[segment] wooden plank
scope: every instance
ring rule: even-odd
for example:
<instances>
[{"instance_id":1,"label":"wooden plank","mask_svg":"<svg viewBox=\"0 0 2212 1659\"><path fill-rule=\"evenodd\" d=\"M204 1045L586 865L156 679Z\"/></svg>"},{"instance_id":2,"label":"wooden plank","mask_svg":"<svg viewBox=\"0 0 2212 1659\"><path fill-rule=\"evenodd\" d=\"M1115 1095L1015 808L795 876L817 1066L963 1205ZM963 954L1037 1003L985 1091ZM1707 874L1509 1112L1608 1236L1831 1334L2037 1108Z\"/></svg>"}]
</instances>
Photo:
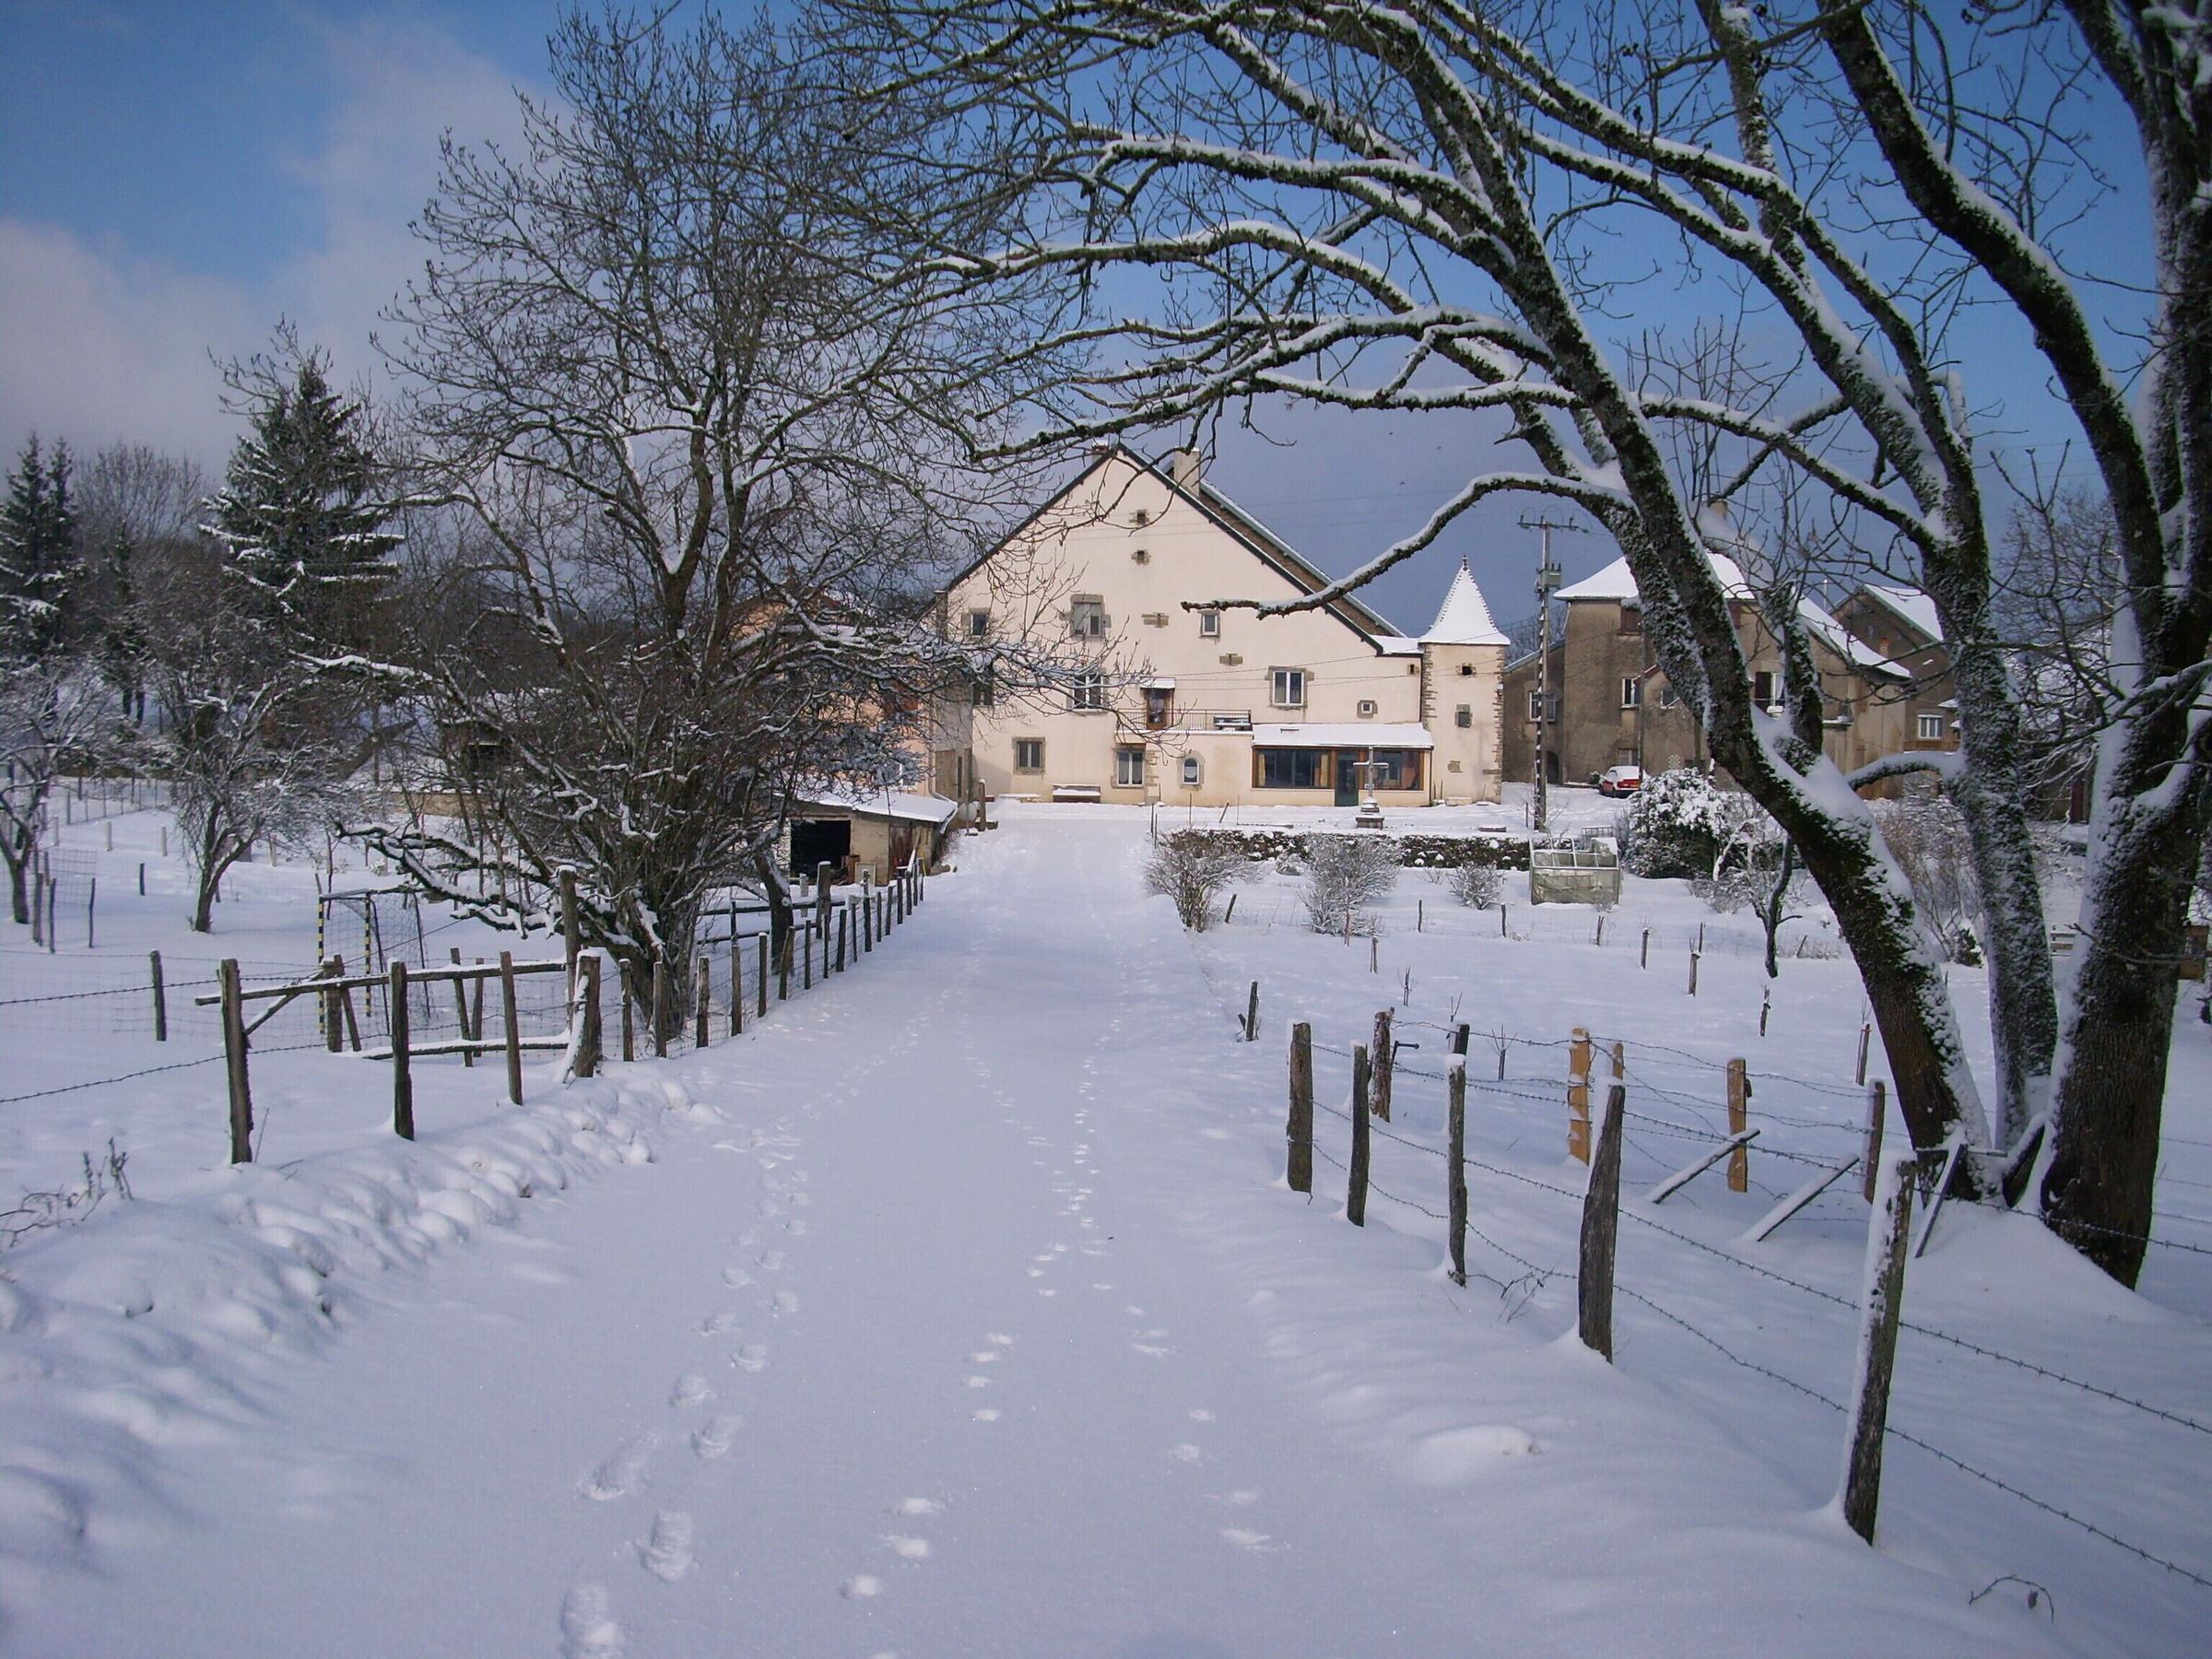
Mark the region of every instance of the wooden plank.
<instances>
[{"instance_id":1,"label":"wooden plank","mask_svg":"<svg viewBox=\"0 0 2212 1659\"><path fill-rule=\"evenodd\" d=\"M1843 1163L1823 1171L1781 1200L1747 1234L1749 1241L1755 1242L1762 1241L1790 1218L1808 1205L1838 1179L1859 1166L1859 1158L1855 1155Z\"/></svg>"},{"instance_id":2,"label":"wooden plank","mask_svg":"<svg viewBox=\"0 0 2212 1659\"><path fill-rule=\"evenodd\" d=\"M1850 1402L1841 1505L1847 1524L1865 1542L1873 1543L1878 1503L1886 1421L1900 1319L1916 1159L1907 1156L1890 1160L1881 1171L1870 1219L1863 1279L1858 1370Z\"/></svg>"},{"instance_id":3,"label":"wooden plank","mask_svg":"<svg viewBox=\"0 0 2212 1659\"><path fill-rule=\"evenodd\" d=\"M1707 1170L1759 1136L1759 1129L1750 1128L1720 1143L1711 1152L1662 1181L1646 1194L1646 1203L1657 1206Z\"/></svg>"},{"instance_id":4,"label":"wooden plank","mask_svg":"<svg viewBox=\"0 0 2212 1659\"><path fill-rule=\"evenodd\" d=\"M392 1035L390 1056L394 1070L394 1129L396 1135L411 1141L415 1136L408 1036L407 968L403 959L390 962L389 1020Z\"/></svg>"},{"instance_id":5,"label":"wooden plank","mask_svg":"<svg viewBox=\"0 0 2212 1659\"><path fill-rule=\"evenodd\" d=\"M253 1117L248 1070L247 1042L239 988L239 971L236 959L224 959L218 967L229 1091L230 1160L233 1164L253 1162Z\"/></svg>"},{"instance_id":6,"label":"wooden plank","mask_svg":"<svg viewBox=\"0 0 2212 1659\"><path fill-rule=\"evenodd\" d=\"M471 1039L478 1034L471 1029L466 985L458 980L452 982L456 1006L457 1026L464 1040ZM461 966L459 947L450 947L450 965ZM464 1050L465 1065L473 1067L476 1056L473 1050Z\"/></svg>"},{"instance_id":7,"label":"wooden plank","mask_svg":"<svg viewBox=\"0 0 2212 1659\"><path fill-rule=\"evenodd\" d=\"M1369 1057L1367 1048L1356 1045L1353 1051L1353 1126L1346 1206L1347 1218L1355 1225L1363 1226L1371 1153L1369 1089Z\"/></svg>"},{"instance_id":8,"label":"wooden plank","mask_svg":"<svg viewBox=\"0 0 2212 1659\"><path fill-rule=\"evenodd\" d=\"M1621 1150L1626 1089L1617 1083L1610 1088L1592 1160L1581 1222L1578 1291L1578 1331L1583 1344L1610 1362L1613 1357L1612 1321L1613 1288L1618 1235Z\"/></svg>"},{"instance_id":9,"label":"wooden plank","mask_svg":"<svg viewBox=\"0 0 2212 1659\"><path fill-rule=\"evenodd\" d=\"M591 1078L597 1068L602 1046L601 988L601 955L596 950L580 953L578 963L578 994L571 1018L579 1023L574 1071L577 1077Z\"/></svg>"},{"instance_id":10,"label":"wooden plank","mask_svg":"<svg viewBox=\"0 0 2212 1659\"><path fill-rule=\"evenodd\" d=\"M1448 1245L1451 1275L1455 1284L1466 1285L1465 1238L1468 1218L1468 1198L1465 1159L1465 1110L1466 1084L1464 1047L1450 1059L1448 1071L1447 1186Z\"/></svg>"},{"instance_id":11,"label":"wooden plank","mask_svg":"<svg viewBox=\"0 0 2212 1659\"><path fill-rule=\"evenodd\" d=\"M1311 1025L1300 1021L1291 1028L1289 1060L1287 1180L1291 1191L1311 1194L1312 1187L1313 1155L1312 1150L1313 1113Z\"/></svg>"},{"instance_id":12,"label":"wooden plank","mask_svg":"<svg viewBox=\"0 0 2212 1659\"><path fill-rule=\"evenodd\" d=\"M513 960L510 952L502 950L500 959L504 1042L506 1052L508 1091L511 1103L519 1106L524 1100L519 1024ZM394 1046L399 1046L395 1036Z\"/></svg>"},{"instance_id":13,"label":"wooden plank","mask_svg":"<svg viewBox=\"0 0 2212 1659\"><path fill-rule=\"evenodd\" d=\"M1591 1034L1585 1028L1576 1027L1571 1032L1570 1065L1567 1092L1567 1103L1570 1118L1568 1128L1568 1155L1588 1164L1591 1156L1590 1131L1589 1076L1592 1054Z\"/></svg>"},{"instance_id":14,"label":"wooden plank","mask_svg":"<svg viewBox=\"0 0 2212 1659\"><path fill-rule=\"evenodd\" d=\"M1726 1077L1728 1127L1732 1136L1741 1135L1747 1126L1747 1106L1750 1091L1745 1060L1736 1058L1728 1061ZM1736 1145L1730 1154L1727 1176L1728 1190L1740 1194L1748 1192L1747 1140Z\"/></svg>"}]
</instances>

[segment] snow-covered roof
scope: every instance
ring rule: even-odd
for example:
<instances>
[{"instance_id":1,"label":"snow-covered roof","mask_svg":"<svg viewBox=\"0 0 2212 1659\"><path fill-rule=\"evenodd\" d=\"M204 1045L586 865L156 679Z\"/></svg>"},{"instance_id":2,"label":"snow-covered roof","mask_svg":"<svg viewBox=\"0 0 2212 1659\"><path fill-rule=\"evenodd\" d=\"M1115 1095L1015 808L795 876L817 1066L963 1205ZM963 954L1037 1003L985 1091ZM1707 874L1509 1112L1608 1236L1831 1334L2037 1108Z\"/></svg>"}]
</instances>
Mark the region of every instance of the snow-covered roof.
<instances>
[{"instance_id":1,"label":"snow-covered roof","mask_svg":"<svg viewBox=\"0 0 2212 1659\"><path fill-rule=\"evenodd\" d=\"M1933 600L1918 591L1869 583L1865 585L1865 592L1932 642L1941 642L1944 637Z\"/></svg>"},{"instance_id":2,"label":"snow-covered roof","mask_svg":"<svg viewBox=\"0 0 2212 1659\"><path fill-rule=\"evenodd\" d=\"M1376 635L1371 640L1379 653L1387 656L1415 656L1419 654L1422 643L1419 640L1395 635Z\"/></svg>"},{"instance_id":3,"label":"snow-covered roof","mask_svg":"<svg viewBox=\"0 0 2212 1659\"><path fill-rule=\"evenodd\" d=\"M1506 645L1507 638L1497 627L1486 601L1464 559L1453 578L1430 631L1422 638L1425 643L1441 645Z\"/></svg>"},{"instance_id":4,"label":"snow-covered roof","mask_svg":"<svg viewBox=\"0 0 2212 1659\"><path fill-rule=\"evenodd\" d=\"M1807 630L1848 661L1869 671L1901 678L1911 677L1907 671L1848 632L1833 615L1810 598L1800 598L1799 615ZM1557 596L1564 600L1610 600L1629 604L1640 603L1639 589L1624 556L1581 582L1560 589ZM1725 594L1731 599L1756 600L1758 595L1737 563L1727 556L1708 550L1708 557Z\"/></svg>"},{"instance_id":5,"label":"snow-covered roof","mask_svg":"<svg viewBox=\"0 0 2212 1659\"><path fill-rule=\"evenodd\" d=\"M831 787L796 797L798 806L851 812L859 815L932 824L940 828L951 819L958 809L958 804L938 796L904 792Z\"/></svg>"},{"instance_id":6,"label":"snow-covered roof","mask_svg":"<svg viewBox=\"0 0 2212 1659\"><path fill-rule=\"evenodd\" d=\"M1359 722L1354 723L1290 724L1256 724L1252 728L1254 746L1310 747L1335 747L1432 748L1433 740L1427 729L1417 724Z\"/></svg>"}]
</instances>

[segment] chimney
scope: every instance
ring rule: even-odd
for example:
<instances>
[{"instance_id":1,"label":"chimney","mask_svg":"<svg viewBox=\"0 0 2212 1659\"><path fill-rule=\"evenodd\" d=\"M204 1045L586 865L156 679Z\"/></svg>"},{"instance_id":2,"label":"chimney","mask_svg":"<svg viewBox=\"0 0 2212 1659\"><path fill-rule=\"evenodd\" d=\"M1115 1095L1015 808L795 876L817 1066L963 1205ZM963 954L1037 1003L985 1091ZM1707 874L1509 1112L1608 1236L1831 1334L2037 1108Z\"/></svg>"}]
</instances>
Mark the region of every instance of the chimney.
<instances>
[{"instance_id":1,"label":"chimney","mask_svg":"<svg viewBox=\"0 0 2212 1659\"><path fill-rule=\"evenodd\" d=\"M1200 483L1203 466L1202 453L1194 448L1182 448L1171 453L1169 458L1170 477L1178 488L1194 492Z\"/></svg>"}]
</instances>

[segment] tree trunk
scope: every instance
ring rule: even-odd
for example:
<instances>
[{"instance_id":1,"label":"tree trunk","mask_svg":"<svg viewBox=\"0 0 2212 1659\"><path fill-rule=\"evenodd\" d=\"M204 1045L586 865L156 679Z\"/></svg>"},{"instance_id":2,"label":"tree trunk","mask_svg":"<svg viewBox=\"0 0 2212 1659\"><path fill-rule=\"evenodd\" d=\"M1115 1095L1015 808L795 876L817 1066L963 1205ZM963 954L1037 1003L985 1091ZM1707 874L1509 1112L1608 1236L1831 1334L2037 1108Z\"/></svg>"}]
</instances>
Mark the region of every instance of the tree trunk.
<instances>
[{"instance_id":1,"label":"tree trunk","mask_svg":"<svg viewBox=\"0 0 2212 1659\"><path fill-rule=\"evenodd\" d=\"M2152 1221L2152 1201L2191 875L2204 833L2202 806L2191 813L2184 802L2134 826L2112 822L2115 810L2100 805L2091 849L2103 842L2105 857L2092 857L2065 1034L2065 1065L2057 1088L2055 1147L2042 1194L2044 1214L2054 1230L2116 1278L2132 1287L2140 1270Z\"/></svg>"},{"instance_id":2,"label":"tree trunk","mask_svg":"<svg viewBox=\"0 0 2212 1659\"><path fill-rule=\"evenodd\" d=\"M30 919L26 880L28 856L18 859L10 849L5 858L9 882L12 918L18 924L27 924Z\"/></svg>"},{"instance_id":3,"label":"tree trunk","mask_svg":"<svg viewBox=\"0 0 2212 1659\"><path fill-rule=\"evenodd\" d=\"M770 910L771 959L779 961L794 925L794 914L787 888L781 873L775 866L772 852L764 850L755 855L755 870Z\"/></svg>"}]
</instances>

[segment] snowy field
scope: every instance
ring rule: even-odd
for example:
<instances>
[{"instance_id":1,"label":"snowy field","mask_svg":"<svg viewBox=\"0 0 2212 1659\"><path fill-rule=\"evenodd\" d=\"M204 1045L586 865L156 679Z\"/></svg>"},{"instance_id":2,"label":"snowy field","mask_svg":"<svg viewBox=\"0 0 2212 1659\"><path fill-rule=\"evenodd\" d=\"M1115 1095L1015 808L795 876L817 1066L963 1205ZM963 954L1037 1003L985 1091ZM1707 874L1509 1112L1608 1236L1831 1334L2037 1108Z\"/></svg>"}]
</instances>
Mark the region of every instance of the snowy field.
<instances>
[{"instance_id":1,"label":"snowy field","mask_svg":"<svg viewBox=\"0 0 2212 1659\"><path fill-rule=\"evenodd\" d=\"M313 877L290 865L238 871L209 940L182 931L181 872L154 859L156 815L117 819L90 953L67 913L53 956L0 929L0 1180L8 1194L62 1183L114 1136L136 1196L17 1243L0 1268L0 1649L11 1654L1058 1654L2201 1652L2212 1577L2212 1046L2194 1019L2178 1028L2157 1235L2141 1297L2121 1292L2025 1218L1955 1205L1909 1272L1877 1548L1862 1546L1833 1513L1866 1212L1849 1176L1761 1244L1745 1235L1779 1197L1857 1149L1859 991L1845 960L1786 959L1761 1039L1755 924L1711 915L1676 884L1633 883L1613 913L1525 905L1525 877L1509 877L1507 931L1407 872L1375 949L1304 932L1293 881L1256 865L1230 927L1193 939L1141 886L1145 814L1013 805L877 953L731 1041L569 1086L534 1061L522 1109L506 1106L501 1067L418 1063L416 1144L390 1136L388 1067L320 1052L308 1008L254 1060L262 1162L229 1168L212 1011L181 1012L219 954L274 975L313 959ZM1630 1100L1614 1367L1572 1336L1579 1166L1565 1157L1564 1045L1576 1024L1624 1047ZM1342 1218L1347 1052L1387 1005L1406 1041L1365 1229ZM1471 1024L1469 1286L1443 1275L1443 1028ZM1724 1124L1722 1065L1738 1056L1753 1073L1751 1192L1731 1195L1717 1168L1655 1209L1643 1194ZM1293 1019L1314 1027L1323 1159L1311 1202L1282 1182L1285 1039ZM171 978L170 1043L135 994L18 999L133 985L157 946ZM492 935L425 913L429 954L497 952ZM1954 980L1970 1033L1983 1041L1979 976ZM1251 980L1262 982L1260 1041L1234 1040ZM1465 828L1519 821L1512 808L1461 809ZM1709 932L1695 999L1686 957L1700 921ZM1615 804L1564 791L1567 810L1610 818Z\"/></svg>"}]
</instances>

